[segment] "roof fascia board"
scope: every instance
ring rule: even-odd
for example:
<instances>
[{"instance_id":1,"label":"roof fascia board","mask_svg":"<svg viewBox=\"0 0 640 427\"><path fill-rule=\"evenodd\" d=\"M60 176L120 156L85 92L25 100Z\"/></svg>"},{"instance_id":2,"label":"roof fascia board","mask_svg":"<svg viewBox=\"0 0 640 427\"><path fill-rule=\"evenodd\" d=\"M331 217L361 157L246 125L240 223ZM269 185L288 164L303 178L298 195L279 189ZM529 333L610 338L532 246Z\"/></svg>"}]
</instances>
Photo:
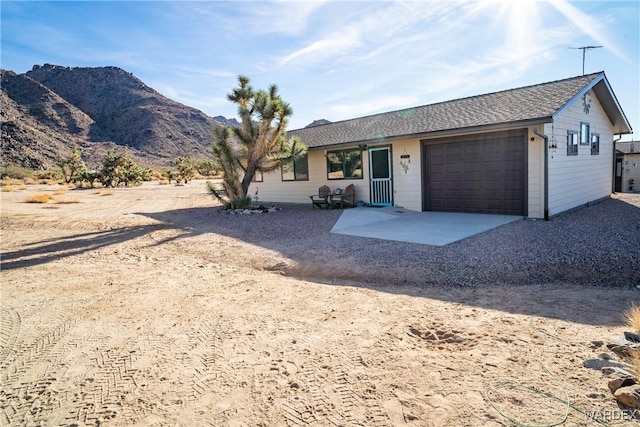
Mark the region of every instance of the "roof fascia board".
<instances>
[{"instance_id":1,"label":"roof fascia board","mask_svg":"<svg viewBox=\"0 0 640 427\"><path fill-rule=\"evenodd\" d=\"M632 133L632 129L630 123L627 118L614 92L608 81L608 79L603 74L603 81L605 84L610 95L624 122L629 131L628 133Z\"/></svg>"},{"instance_id":2,"label":"roof fascia board","mask_svg":"<svg viewBox=\"0 0 640 427\"><path fill-rule=\"evenodd\" d=\"M600 72L594 79L559 109L551 116L554 120L566 110L571 105L576 101L580 99L589 91L601 82L605 84L607 91L617 110L617 112L620 116L629 132L622 132L622 134L627 134L632 133L632 128L613 91L604 72ZM606 112L607 115L613 124L612 115L608 112Z\"/></svg>"},{"instance_id":3,"label":"roof fascia board","mask_svg":"<svg viewBox=\"0 0 640 427\"><path fill-rule=\"evenodd\" d=\"M600 72L595 78L568 101L553 114L552 117L555 120L560 115L576 101L581 98L598 83L604 78L604 72Z\"/></svg>"},{"instance_id":4,"label":"roof fascia board","mask_svg":"<svg viewBox=\"0 0 640 427\"><path fill-rule=\"evenodd\" d=\"M359 145L371 145L376 144L391 143L396 141L412 139L428 139L440 137L445 137L466 134L480 133L516 129L548 123L552 122L552 117L543 117L541 118L515 122L460 128L413 134L400 135L388 137L338 143L334 144L318 145L308 148L309 150L320 149L324 149L330 147L336 148Z\"/></svg>"}]
</instances>

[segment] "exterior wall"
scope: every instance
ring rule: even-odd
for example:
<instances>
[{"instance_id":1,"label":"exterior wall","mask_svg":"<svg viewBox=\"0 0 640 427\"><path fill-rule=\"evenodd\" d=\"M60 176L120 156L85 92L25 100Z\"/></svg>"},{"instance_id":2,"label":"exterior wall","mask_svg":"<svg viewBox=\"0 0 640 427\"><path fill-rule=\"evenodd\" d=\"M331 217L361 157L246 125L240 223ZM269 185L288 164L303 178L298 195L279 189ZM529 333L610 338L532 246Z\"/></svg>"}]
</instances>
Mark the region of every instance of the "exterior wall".
<instances>
[{"instance_id":1,"label":"exterior wall","mask_svg":"<svg viewBox=\"0 0 640 427\"><path fill-rule=\"evenodd\" d=\"M308 155L309 179L305 181L282 181L280 169L264 174L262 182L255 182L251 184L250 191L251 195L258 189L259 200L265 202L300 203L310 203L309 195L318 194L318 188L325 184L330 187L332 191L338 188L344 189L348 184L354 184L356 201L369 201L369 181L368 154L366 150L362 152L363 172L363 179L328 180L327 173L326 159L324 155L324 150L309 150ZM355 147L343 147L347 149Z\"/></svg>"},{"instance_id":2,"label":"exterior wall","mask_svg":"<svg viewBox=\"0 0 640 427\"><path fill-rule=\"evenodd\" d=\"M344 189L349 184L354 184L356 195L356 201L370 202L369 169L369 158L367 149L362 152L363 172L363 179L328 180L327 175L327 168L323 150L309 150L308 154L309 176L309 181L282 181L280 169L263 175L263 182L255 182L251 184L250 191L252 195L258 190L259 201L265 202L298 203L305 203L310 202L309 195L317 194L319 186L328 185L332 191L338 188ZM394 141L393 144L383 143L370 146L391 146L394 205L403 207L410 210L420 211L422 206L421 181L421 156L419 139ZM403 155L410 155L409 159L402 159ZM352 146L343 146L344 149L355 148ZM406 170L401 164L401 159L406 165Z\"/></svg>"},{"instance_id":3,"label":"exterior wall","mask_svg":"<svg viewBox=\"0 0 640 427\"><path fill-rule=\"evenodd\" d=\"M528 149L527 153L528 159L527 183L528 187L528 210L527 217L532 218L540 219L544 218L544 139L536 135L530 127L528 134Z\"/></svg>"},{"instance_id":4,"label":"exterior wall","mask_svg":"<svg viewBox=\"0 0 640 427\"><path fill-rule=\"evenodd\" d=\"M393 193L395 206L402 207L409 210L418 211L422 211L422 171L420 141L416 139L393 142L392 148ZM410 158L401 158L408 155ZM406 166L402 166L401 162Z\"/></svg>"},{"instance_id":5,"label":"exterior wall","mask_svg":"<svg viewBox=\"0 0 640 427\"><path fill-rule=\"evenodd\" d=\"M584 113L581 99L576 101L560 114L552 124L545 125L545 132L550 138L550 144L556 142L557 148L549 148L549 215L552 216L572 208L609 196L612 189L613 145L613 133L611 124L595 94L591 91L591 107L588 114ZM567 130L580 132L580 122L586 122L590 124L590 133L598 133L600 137L600 147L598 155L591 155L591 145L578 145L578 156L567 156Z\"/></svg>"},{"instance_id":6,"label":"exterior wall","mask_svg":"<svg viewBox=\"0 0 640 427\"><path fill-rule=\"evenodd\" d=\"M634 153L632 154L625 154L623 158L622 183L622 192L633 192L635 193L640 192L640 153ZM630 190L629 180L633 178L633 190Z\"/></svg>"}]
</instances>

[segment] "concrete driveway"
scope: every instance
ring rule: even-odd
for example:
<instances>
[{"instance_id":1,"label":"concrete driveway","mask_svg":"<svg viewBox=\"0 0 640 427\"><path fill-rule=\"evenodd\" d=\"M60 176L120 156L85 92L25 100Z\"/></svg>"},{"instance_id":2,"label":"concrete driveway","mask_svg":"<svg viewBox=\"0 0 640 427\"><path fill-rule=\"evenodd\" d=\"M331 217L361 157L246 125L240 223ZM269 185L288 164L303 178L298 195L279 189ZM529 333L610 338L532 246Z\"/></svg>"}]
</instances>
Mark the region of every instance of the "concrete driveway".
<instances>
[{"instance_id":1,"label":"concrete driveway","mask_svg":"<svg viewBox=\"0 0 640 427\"><path fill-rule=\"evenodd\" d=\"M444 246L451 243L495 228L508 223L523 219L521 216L443 212L416 212L398 208L382 208L361 207L345 210L331 230L332 233L431 245Z\"/></svg>"}]
</instances>

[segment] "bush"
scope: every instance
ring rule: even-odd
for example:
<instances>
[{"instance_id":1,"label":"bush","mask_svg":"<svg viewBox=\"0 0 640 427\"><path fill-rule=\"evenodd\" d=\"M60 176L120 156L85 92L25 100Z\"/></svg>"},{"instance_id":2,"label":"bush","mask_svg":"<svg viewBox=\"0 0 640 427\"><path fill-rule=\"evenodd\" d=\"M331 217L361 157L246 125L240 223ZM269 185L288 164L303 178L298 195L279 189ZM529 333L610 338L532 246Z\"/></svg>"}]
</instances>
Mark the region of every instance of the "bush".
<instances>
[{"instance_id":1,"label":"bush","mask_svg":"<svg viewBox=\"0 0 640 427\"><path fill-rule=\"evenodd\" d=\"M54 199L53 195L49 194L36 194L26 198L25 201L27 203L46 203Z\"/></svg>"},{"instance_id":2,"label":"bush","mask_svg":"<svg viewBox=\"0 0 640 427\"><path fill-rule=\"evenodd\" d=\"M12 179L23 180L27 178L33 178L35 171L13 165L8 165L0 168L0 179Z\"/></svg>"},{"instance_id":3,"label":"bush","mask_svg":"<svg viewBox=\"0 0 640 427\"><path fill-rule=\"evenodd\" d=\"M138 185L144 180L150 179L152 172L150 169L143 169L138 166L133 159L129 156L127 152L118 152L114 150L110 150L105 155L103 159L102 166L99 172L99 179L104 187L115 187L121 185L129 186L134 185Z\"/></svg>"},{"instance_id":4,"label":"bush","mask_svg":"<svg viewBox=\"0 0 640 427\"><path fill-rule=\"evenodd\" d=\"M185 184L194 178L197 172L194 159L189 157L185 158L181 157L176 160L175 164L178 172L178 176L177 180L184 181Z\"/></svg>"}]
</instances>

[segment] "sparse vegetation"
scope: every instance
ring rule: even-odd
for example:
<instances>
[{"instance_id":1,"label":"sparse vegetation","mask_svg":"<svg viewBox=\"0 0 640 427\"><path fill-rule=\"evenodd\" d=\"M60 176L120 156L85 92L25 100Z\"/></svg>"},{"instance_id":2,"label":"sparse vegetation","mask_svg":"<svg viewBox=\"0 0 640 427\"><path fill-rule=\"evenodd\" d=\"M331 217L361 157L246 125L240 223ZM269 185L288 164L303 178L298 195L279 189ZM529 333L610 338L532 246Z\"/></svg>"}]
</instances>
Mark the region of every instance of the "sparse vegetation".
<instances>
[{"instance_id":1,"label":"sparse vegetation","mask_svg":"<svg viewBox=\"0 0 640 427\"><path fill-rule=\"evenodd\" d=\"M138 185L144 180L146 180L151 176L152 171L148 169L144 169L139 167L126 151L122 152L118 152L114 150L110 150L104 156L101 169L97 178L104 187L115 187L121 185L129 186Z\"/></svg>"},{"instance_id":2,"label":"sparse vegetation","mask_svg":"<svg viewBox=\"0 0 640 427\"><path fill-rule=\"evenodd\" d=\"M194 159L189 157L181 157L176 160L175 164L177 168L178 175L175 179L178 181L186 183L194 178L197 172Z\"/></svg>"},{"instance_id":3,"label":"sparse vegetation","mask_svg":"<svg viewBox=\"0 0 640 427\"><path fill-rule=\"evenodd\" d=\"M75 204L80 203L80 200L75 198L71 198L73 199L64 199L56 201L56 203L61 204Z\"/></svg>"},{"instance_id":4,"label":"sparse vegetation","mask_svg":"<svg viewBox=\"0 0 640 427\"><path fill-rule=\"evenodd\" d=\"M211 177L215 176L219 174L218 168L216 164L213 160L207 159L201 159L196 161L195 166L199 175L203 177Z\"/></svg>"},{"instance_id":5,"label":"sparse vegetation","mask_svg":"<svg viewBox=\"0 0 640 427\"><path fill-rule=\"evenodd\" d=\"M54 195L45 193L41 193L39 194L35 194L27 197L25 200L26 203L46 203L54 199Z\"/></svg>"},{"instance_id":6,"label":"sparse vegetation","mask_svg":"<svg viewBox=\"0 0 640 427\"><path fill-rule=\"evenodd\" d=\"M4 180L8 180L8 179L24 181L26 178L30 178L34 176L35 172L32 170L12 165L8 165L0 168L0 179Z\"/></svg>"},{"instance_id":7,"label":"sparse vegetation","mask_svg":"<svg viewBox=\"0 0 640 427\"><path fill-rule=\"evenodd\" d=\"M631 328L632 328L635 333L640 333L640 306L634 303L622 314L626 324ZM640 354L637 355L640 357Z\"/></svg>"},{"instance_id":8,"label":"sparse vegetation","mask_svg":"<svg viewBox=\"0 0 640 427\"><path fill-rule=\"evenodd\" d=\"M87 170L85 163L82 159L81 153L78 149L74 149L72 156L68 158L64 158L60 160L57 164L61 171L65 182L67 184L72 182L77 183L83 181L83 175Z\"/></svg>"}]
</instances>

